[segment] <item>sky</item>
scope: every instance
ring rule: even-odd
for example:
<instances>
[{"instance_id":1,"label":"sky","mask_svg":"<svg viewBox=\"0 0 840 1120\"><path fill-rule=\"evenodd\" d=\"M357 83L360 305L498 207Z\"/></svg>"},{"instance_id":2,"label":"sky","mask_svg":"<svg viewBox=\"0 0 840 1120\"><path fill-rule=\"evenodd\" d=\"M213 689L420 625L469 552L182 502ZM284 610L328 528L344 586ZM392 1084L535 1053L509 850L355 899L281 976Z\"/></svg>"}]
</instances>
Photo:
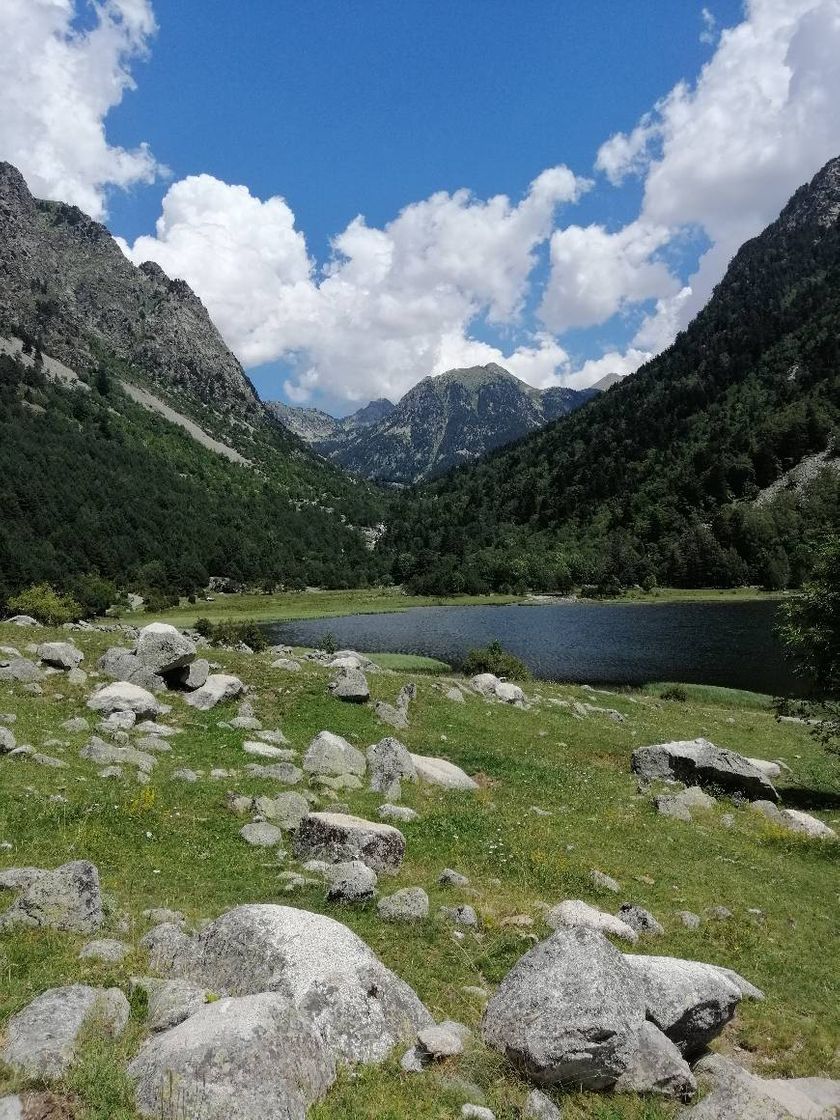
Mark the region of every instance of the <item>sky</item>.
<instances>
[{"instance_id":1,"label":"sky","mask_svg":"<svg viewBox=\"0 0 840 1120\"><path fill-rule=\"evenodd\" d=\"M0 157L18 165L35 195L70 201L107 224L132 262L152 259L194 288L263 396L344 414L376 396L396 400L421 378L458 366L498 362L532 385L588 385L609 373L627 374L667 346L705 303L737 248L774 218L792 192L840 150L840 0L590 0L246 0L0 0Z\"/></svg>"}]
</instances>

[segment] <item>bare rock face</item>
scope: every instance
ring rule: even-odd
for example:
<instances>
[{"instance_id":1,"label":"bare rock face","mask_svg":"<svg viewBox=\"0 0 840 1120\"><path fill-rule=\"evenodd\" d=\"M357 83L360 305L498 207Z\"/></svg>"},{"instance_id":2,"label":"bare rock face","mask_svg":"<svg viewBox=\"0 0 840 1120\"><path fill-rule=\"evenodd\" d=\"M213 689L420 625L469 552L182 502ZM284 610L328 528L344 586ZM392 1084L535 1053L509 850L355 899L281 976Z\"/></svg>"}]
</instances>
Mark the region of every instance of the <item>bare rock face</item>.
<instances>
[{"instance_id":1,"label":"bare rock face","mask_svg":"<svg viewBox=\"0 0 840 1120\"><path fill-rule=\"evenodd\" d=\"M294 851L298 859L322 859L333 863L359 860L378 873L394 873L399 869L405 853L405 838L397 828L382 822L374 822L341 813L309 813L301 823L295 836Z\"/></svg>"},{"instance_id":2,"label":"bare rock face","mask_svg":"<svg viewBox=\"0 0 840 1120\"><path fill-rule=\"evenodd\" d=\"M0 1053L0 1060L28 1077L54 1080L63 1076L74 1060L78 1038L83 1028L89 1025L96 1027L107 1036L116 1037L124 1031L129 1015L128 1001L119 989L98 989L78 984L46 991L10 1019L6 1029L6 1042Z\"/></svg>"},{"instance_id":3,"label":"bare rock face","mask_svg":"<svg viewBox=\"0 0 840 1120\"><path fill-rule=\"evenodd\" d=\"M706 739L699 738L691 741L676 741L638 748L632 754L632 771L645 781L664 780L677 780L689 785L709 786L729 792L739 793L751 800L764 799L779 800L776 790L765 774L745 757L734 752L716 747Z\"/></svg>"},{"instance_id":4,"label":"bare rock face","mask_svg":"<svg viewBox=\"0 0 840 1120\"><path fill-rule=\"evenodd\" d=\"M282 992L301 1013L310 1017L332 1055L343 1062L379 1063L400 1043L413 1042L417 1031L433 1022L432 1017L409 986L387 969L365 943L344 925L328 917L285 906L269 905L246 905L223 914L182 947L173 960L172 973L219 993L241 995L262 992Z\"/></svg>"},{"instance_id":5,"label":"bare rock face","mask_svg":"<svg viewBox=\"0 0 840 1120\"><path fill-rule=\"evenodd\" d=\"M136 1083L137 1108L143 1116L155 1117L180 1115L214 1120L305 1120L309 1106L324 1096L335 1078L335 1061L318 1032L314 1030L308 1018L279 993L264 993L210 1002L177 1026L149 1038L127 1070Z\"/></svg>"},{"instance_id":6,"label":"bare rock face","mask_svg":"<svg viewBox=\"0 0 840 1120\"><path fill-rule=\"evenodd\" d=\"M34 873L9 909L0 916L0 929L16 926L40 929L52 929L73 933L92 933L99 929L103 920L103 912L98 873L96 867L88 861L74 861L52 871L31 869Z\"/></svg>"}]
</instances>

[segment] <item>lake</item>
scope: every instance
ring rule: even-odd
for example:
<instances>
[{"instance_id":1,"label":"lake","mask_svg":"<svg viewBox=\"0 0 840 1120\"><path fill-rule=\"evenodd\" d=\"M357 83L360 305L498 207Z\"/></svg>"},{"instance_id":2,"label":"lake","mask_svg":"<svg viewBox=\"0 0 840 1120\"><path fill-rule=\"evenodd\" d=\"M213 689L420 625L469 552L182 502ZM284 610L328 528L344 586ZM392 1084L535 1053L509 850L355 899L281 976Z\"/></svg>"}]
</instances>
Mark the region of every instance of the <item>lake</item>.
<instances>
[{"instance_id":1,"label":"lake","mask_svg":"<svg viewBox=\"0 0 840 1120\"><path fill-rule=\"evenodd\" d=\"M413 608L409 611L271 624L268 628L272 642L316 647L325 634L331 633L340 647L369 652L383 651L422 654L457 665L467 651L496 639L525 662L537 678L562 681L635 684L667 680L721 685L775 694L800 691L774 631L779 610L776 601L641 604L568 603L495 606Z\"/></svg>"}]
</instances>

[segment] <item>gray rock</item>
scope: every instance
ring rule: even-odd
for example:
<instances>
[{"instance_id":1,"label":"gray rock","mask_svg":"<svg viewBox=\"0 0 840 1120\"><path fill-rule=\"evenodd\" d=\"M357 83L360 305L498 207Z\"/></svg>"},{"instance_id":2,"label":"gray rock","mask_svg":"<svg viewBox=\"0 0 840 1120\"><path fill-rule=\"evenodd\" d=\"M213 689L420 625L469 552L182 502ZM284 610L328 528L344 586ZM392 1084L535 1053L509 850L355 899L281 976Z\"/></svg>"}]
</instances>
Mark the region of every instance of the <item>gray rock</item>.
<instances>
[{"instance_id":1,"label":"gray rock","mask_svg":"<svg viewBox=\"0 0 840 1120\"><path fill-rule=\"evenodd\" d=\"M100 730L111 735L116 739L122 733L126 733L135 727L137 721L135 713L129 709L124 711L115 711L111 713L104 719L99 722L98 726ZM119 741L123 742L126 740L122 739Z\"/></svg>"},{"instance_id":2,"label":"gray rock","mask_svg":"<svg viewBox=\"0 0 840 1120\"><path fill-rule=\"evenodd\" d=\"M268 764L247 764L245 769L249 776L274 780L286 785L295 785L301 782L304 773L299 767L287 762L277 762Z\"/></svg>"},{"instance_id":3,"label":"gray rock","mask_svg":"<svg viewBox=\"0 0 840 1120\"><path fill-rule=\"evenodd\" d=\"M68 684L81 687L87 683L88 678L88 674L84 671L77 667L73 667L67 673L66 680Z\"/></svg>"},{"instance_id":4,"label":"gray rock","mask_svg":"<svg viewBox=\"0 0 840 1120\"><path fill-rule=\"evenodd\" d=\"M14 658L6 663L0 661L0 682L10 682L14 681L27 684L39 681L44 675L41 669L33 662L25 658Z\"/></svg>"},{"instance_id":5,"label":"gray rock","mask_svg":"<svg viewBox=\"0 0 840 1120\"><path fill-rule=\"evenodd\" d=\"M22 867L20 868L9 868L0 870L0 889L23 890L27 888L46 872L35 867Z\"/></svg>"},{"instance_id":6,"label":"gray rock","mask_svg":"<svg viewBox=\"0 0 840 1120\"><path fill-rule=\"evenodd\" d=\"M732 1018L743 994L740 986L723 970L713 965L667 957L629 955L624 958L628 967L642 989L647 1016L686 1056L696 1054L715 1038Z\"/></svg>"},{"instance_id":7,"label":"gray rock","mask_svg":"<svg viewBox=\"0 0 840 1120\"><path fill-rule=\"evenodd\" d=\"M142 918L155 924L169 923L182 926L186 925L186 917L181 911L177 911L166 907L159 907L146 909L142 913Z\"/></svg>"},{"instance_id":8,"label":"gray rock","mask_svg":"<svg viewBox=\"0 0 840 1120\"><path fill-rule=\"evenodd\" d=\"M460 768L447 760L440 758L410 754L419 781L453 790L462 790L473 791L479 788L477 783Z\"/></svg>"},{"instance_id":9,"label":"gray rock","mask_svg":"<svg viewBox=\"0 0 840 1120\"><path fill-rule=\"evenodd\" d=\"M147 1007L146 1024L149 1030L156 1032L171 1029L204 1007L211 993L199 986L184 980L163 980L151 977L132 977L132 988L141 988L147 994Z\"/></svg>"},{"instance_id":10,"label":"gray rock","mask_svg":"<svg viewBox=\"0 0 840 1120\"><path fill-rule=\"evenodd\" d=\"M225 702L242 694L245 686L238 677L226 674L210 674L202 687L184 696L184 702L198 710L205 711L211 709L221 702Z\"/></svg>"},{"instance_id":11,"label":"gray rock","mask_svg":"<svg viewBox=\"0 0 840 1120\"><path fill-rule=\"evenodd\" d=\"M750 808L761 813L774 824L781 828L808 836L815 839L837 839L837 833L817 818L803 811L790 809L780 809L775 803L764 800L755 800Z\"/></svg>"},{"instance_id":12,"label":"gray rock","mask_svg":"<svg viewBox=\"0 0 840 1120\"><path fill-rule=\"evenodd\" d=\"M152 718L161 712L161 705L152 693L140 686L130 682L118 681L100 689L91 696L87 702L88 709L105 713L121 711L132 711L137 718Z\"/></svg>"},{"instance_id":13,"label":"gray rock","mask_svg":"<svg viewBox=\"0 0 840 1120\"><path fill-rule=\"evenodd\" d=\"M283 830L295 831L309 812L309 803L302 795L294 792L289 791L278 794L275 798L261 797L254 799L254 810Z\"/></svg>"},{"instance_id":14,"label":"gray rock","mask_svg":"<svg viewBox=\"0 0 840 1120\"><path fill-rule=\"evenodd\" d=\"M18 614L6 619L6 623L20 627L41 628L41 624L33 617L25 614Z\"/></svg>"},{"instance_id":15,"label":"gray rock","mask_svg":"<svg viewBox=\"0 0 840 1120\"><path fill-rule=\"evenodd\" d=\"M469 878L451 868L445 868L438 877L437 881L439 885L462 888L469 885Z\"/></svg>"},{"instance_id":16,"label":"gray rock","mask_svg":"<svg viewBox=\"0 0 840 1120\"><path fill-rule=\"evenodd\" d=\"M406 823L419 819L419 814L414 810L405 806L399 806L386 803L378 807L378 814L381 819L386 820L394 820Z\"/></svg>"},{"instance_id":17,"label":"gray rock","mask_svg":"<svg viewBox=\"0 0 840 1120\"><path fill-rule=\"evenodd\" d=\"M378 876L365 864L356 860L327 866L324 873L329 885L327 900L344 904L370 901L375 896Z\"/></svg>"},{"instance_id":18,"label":"gray rock","mask_svg":"<svg viewBox=\"0 0 840 1120\"><path fill-rule=\"evenodd\" d=\"M149 671L155 674L162 675L190 664L195 659L196 651L195 644L178 631L174 626L164 623L156 622L143 627L138 634L136 650L136 655L141 664Z\"/></svg>"},{"instance_id":19,"label":"gray rock","mask_svg":"<svg viewBox=\"0 0 840 1120\"><path fill-rule=\"evenodd\" d=\"M695 913L688 911L679 911L677 915L684 927L694 930L699 928L701 923L700 917Z\"/></svg>"},{"instance_id":20,"label":"gray rock","mask_svg":"<svg viewBox=\"0 0 840 1120\"><path fill-rule=\"evenodd\" d=\"M330 683L329 690L334 697L345 702L354 703L366 703L370 697L369 687L364 672L356 668L345 668L340 670L339 675Z\"/></svg>"},{"instance_id":21,"label":"gray rock","mask_svg":"<svg viewBox=\"0 0 840 1120\"><path fill-rule=\"evenodd\" d=\"M299 662L290 658L279 658L271 663L271 667L283 671L296 673L301 671L301 666Z\"/></svg>"},{"instance_id":22,"label":"gray rock","mask_svg":"<svg viewBox=\"0 0 840 1120\"><path fill-rule=\"evenodd\" d=\"M249 845L260 847L274 847L280 844L283 838L282 830L274 825L267 823L248 823L241 828L239 834Z\"/></svg>"},{"instance_id":23,"label":"gray rock","mask_svg":"<svg viewBox=\"0 0 840 1120\"><path fill-rule=\"evenodd\" d=\"M262 729L262 722L253 715L249 716L239 715L229 721L229 727L239 730L251 730L258 731Z\"/></svg>"},{"instance_id":24,"label":"gray rock","mask_svg":"<svg viewBox=\"0 0 840 1120\"><path fill-rule=\"evenodd\" d=\"M185 945L174 964L173 973L220 993L239 995L262 991L283 991L301 1011L309 1013L331 1052L340 1060L365 1063L382 1061L399 1042L413 1041L418 1030L434 1021L410 987L383 966L373 952L350 929L328 917L285 906L249 904L227 912L200 932L193 941Z\"/></svg>"},{"instance_id":25,"label":"gray rock","mask_svg":"<svg viewBox=\"0 0 840 1120\"><path fill-rule=\"evenodd\" d=\"M527 952L506 976L485 1009L482 1029L485 1042L503 1053L537 1084L603 1089L611 1087L623 1071L625 1046L646 1020L642 988L622 956L600 933L579 927L559 931Z\"/></svg>"},{"instance_id":26,"label":"gray rock","mask_svg":"<svg viewBox=\"0 0 840 1120\"><path fill-rule=\"evenodd\" d=\"M399 869L405 853L405 839L402 833L393 826L379 822L372 822L353 816L335 813L311 813L301 823L294 838L294 853L299 858L321 858L333 863L359 859L378 873L393 873Z\"/></svg>"},{"instance_id":27,"label":"gray rock","mask_svg":"<svg viewBox=\"0 0 840 1120\"><path fill-rule=\"evenodd\" d=\"M107 743L94 735L89 741L79 752L79 758L106 766L134 766L146 773L150 772L157 763L154 755L129 746L123 747Z\"/></svg>"},{"instance_id":28,"label":"gray rock","mask_svg":"<svg viewBox=\"0 0 840 1120\"><path fill-rule=\"evenodd\" d=\"M590 873L590 879L594 887L599 890L609 891L613 893L618 893L621 889L619 883L613 878L605 874L598 870L592 870Z\"/></svg>"},{"instance_id":29,"label":"gray rock","mask_svg":"<svg viewBox=\"0 0 840 1120\"><path fill-rule=\"evenodd\" d=\"M555 930L565 927L583 927L621 938L632 943L637 942L638 936L636 929L624 920L622 915L614 917L580 900L565 900L548 910L545 920L551 929Z\"/></svg>"},{"instance_id":30,"label":"gray rock","mask_svg":"<svg viewBox=\"0 0 840 1120\"><path fill-rule=\"evenodd\" d=\"M74 933L91 933L98 930L103 920L102 900L97 869L91 862L81 860L68 863L54 870L39 870L36 876L27 884L8 910L0 916L0 929L18 926L40 929L45 928Z\"/></svg>"},{"instance_id":31,"label":"gray rock","mask_svg":"<svg viewBox=\"0 0 840 1120\"><path fill-rule=\"evenodd\" d=\"M525 1102L522 1113L522 1120L563 1120L563 1115L560 1109L543 1093L536 1089L531 1091Z\"/></svg>"},{"instance_id":32,"label":"gray rock","mask_svg":"<svg viewBox=\"0 0 840 1120\"><path fill-rule=\"evenodd\" d=\"M369 789L381 793L390 798L398 799L401 795L401 780L417 781L417 774L411 755L405 746L393 737L387 737L367 749L367 763L370 775Z\"/></svg>"},{"instance_id":33,"label":"gray rock","mask_svg":"<svg viewBox=\"0 0 840 1120\"><path fill-rule=\"evenodd\" d=\"M464 1048L463 1034L446 1023L438 1025L432 1025L421 1029L418 1033L418 1043L430 1058L439 1060L457 1056L463 1052Z\"/></svg>"},{"instance_id":34,"label":"gray rock","mask_svg":"<svg viewBox=\"0 0 840 1120\"><path fill-rule=\"evenodd\" d=\"M0 1053L0 1060L27 1077L51 1080L59 1079L68 1071L75 1057L78 1038L84 1027L96 1029L107 1037L118 1037L124 1029L130 1013L128 1002L119 988L99 989L77 984L51 989L39 996L10 1019L6 1027L6 1041Z\"/></svg>"},{"instance_id":35,"label":"gray rock","mask_svg":"<svg viewBox=\"0 0 840 1120\"><path fill-rule=\"evenodd\" d=\"M156 753L168 753L172 751L172 746L166 739L151 735L144 735L136 740L136 747L139 749Z\"/></svg>"},{"instance_id":36,"label":"gray rock","mask_svg":"<svg viewBox=\"0 0 840 1120\"><path fill-rule=\"evenodd\" d=\"M380 700L375 703L374 708L377 718L382 722L388 724L396 729L401 730L407 729L409 725L406 712L404 709L394 706L389 703Z\"/></svg>"},{"instance_id":37,"label":"gray rock","mask_svg":"<svg viewBox=\"0 0 840 1120\"><path fill-rule=\"evenodd\" d=\"M152 971L165 974L171 970L175 960L183 950L189 939L184 932L181 923L175 922L162 922L147 932L139 941L139 947L148 953L150 966Z\"/></svg>"},{"instance_id":38,"label":"gray rock","mask_svg":"<svg viewBox=\"0 0 840 1120\"><path fill-rule=\"evenodd\" d=\"M715 800L704 792L699 786L693 786L673 794L661 794L653 798L658 814L668 816L686 822L692 822L692 811L699 810L709 810L715 806Z\"/></svg>"},{"instance_id":39,"label":"gray rock","mask_svg":"<svg viewBox=\"0 0 840 1120\"><path fill-rule=\"evenodd\" d=\"M14 735L8 728L0 727L0 754L8 753L14 750L16 746L16 740Z\"/></svg>"},{"instance_id":40,"label":"gray rock","mask_svg":"<svg viewBox=\"0 0 840 1120\"><path fill-rule=\"evenodd\" d=\"M272 759L280 761L289 761L296 757L296 752L293 750L276 746L262 741L249 741L243 742L243 751L247 754L253 757Z\"/></svg>"},{"instance_id":41,"label":"gray rock","mask_svg":"<svg viewBox=\"0 0 840 1120\"><path fill-rule=\"evenodd\" d=\"M696 1092L697 1086L689 1066L674 1043L657 1027L652 1022L645 1022L630 1038L621 1056L623 1069L614 1086L616 1092L633 1093L651 1093L666 1097L687 1100Z\"/></svg>"},{"instance_id":42,"label":"gray rock","mask_svg":"<svg viewBox=\"0 0 840 1120\"><path fill-rule=\"evenodd\" d=\"M446 699L458 703L465 703L465 698L462 692L457 687L450 687L445 694Z\"/></svg>"},{"instance_id":43,"label":"gray rock","mask_svg":"<svg viewBox=\"0 0 840 1120\"><path fill-rule=\"evenodd\" d=\"M79 954L79 960L97 960L107 963L119 963L131 951L130 946L116 939L105 938L92 941L85 945Z\"/></svg>"},{"instance_id":44,"label":"gray rock","mask_svg":"<svg viewBox=\"0 0 840 1120\"><path fill-rule=\"evenodd\" d=\"M305 1120L309 1106L324 1096L335 1079L335 1060L307 1018L279 993L268 992L236 998L223 999L207 1004L178 1025L147 1040L127 1069L135 1083L138 1112L147 1117L182 1116L217 1120Z\"/></svg>"},{"instance_id":45,"label":"gray rock","mask_svg":"<svg viewBox=\"0 0 840 1120\"><path fill-rule=\"evenodd\" d=\"M199 776L196 772L188 768L180 768L173 771L170 776L171 780L177 781L181 781L192 784L198 782Z\"/></svg>"},{"instance_id":46,"label":"gray rock","mask_svg":"<svg viewBox=\"0 0 840 1120\"><path fill-rule=\"evenodd\" d=\"M438 912L442 918L454 925L463 926L471 928L477 927L479 923L477 914L475 910L471 905L461 904L450 907L441 907Z\"/></svg>"},{"instance_id":47,"label":"gray rock","mask_svg":"<svg viewBox=\"0 0 840 1120\"><path fill-rule=\"evenodd\" d=\"M112 679L128 681L141 665L133 651L124 647L115 646L108 649L97 661L97 668L100 673Z\"/></svg>"},{"instance_id":48,"label":"gray rock","mask_svg":"<svg viewBox=\"0 0 840 1120\"><path fill-rule=\"evenodd\" d=\"M695 1070L702 1083L711 1089L700 1102L683 1114L684 1120L834 1120L840 1112L840 1081L821 1078L779 1079L761 1079L722 1055L712 1054L700 1060Z\"/></svg>"},{"instance_id":49,"label":"gray rock","mask_svg":"<svg viewBox=\"0 0 840 1120\"><path fill-rule=\"evenodd\" d=\"M764 799L779 800L776 791L769 779L745 757L734 752L716 747L706 739L699 738L691 741L675 741L635 749L632 758L632 770L645 781L664 780L677 780L689 785L711 786L724 791L740 793L751 800Z\"/></svg>"},{"instance_id":50,"label":"gray rock","mask_svg":"<svg viewBox=\"0 0 840 1120\"><path fill-rule=\"evenodd\" d=\"M78 666L84 658L84 653L71 643L65 642L47 642L38 646L37 655L44 664L63 670L70 670Z\"/></svg>"},{"instance_id":51,"label":"gray rock","mask_svg":"<svg viewBox=\"0 0 840 1120\"><path fill-rule=\"evenodd\" d=\"M64 721L61 725L62 729L71 733L80 733L89 730L89 721L84 717L74 717Z\"/></svg>"},{"instance_id":52,"label":"gray rock","mask_svg":"<svg viewBox=\"0 0 840 1120\"><path fill-rule=\"evenodd\" d=\"M429 898L425 891L419 887L401 888L393 894L380 899L377 905L379 916L385 921L412 922L421 921L428 917L429 911Z\"/></svg>"},{"instance_id":53,"label":"gray rock","mask_svg":"<svg viewBox=\"0 0 840 1120\"><path fill-rule=\"evenodd\" d=\"M461 1106L460 1113L462 1120L496 1120L495 1114L489 1108L471 1103L466 1103Z\"/></svg>"},{"instance_id":54,"label":"gray rock","mask_svg":"<svg viewBox=\"0 0 840 1120\"><path fill-rule=\"evenodd\" d=\"M347 775L363 778L366 771L366 761L364 755L344 738L329 731L322 731L311 740L303 759L302 766L305 773L314 776L326 776L343 777Z\"/></svg>"},{"instance_id":55,"label":"gray rock","mask_svg":"<svg viewBox=\"0 0 840 1120\"><path fill-rule=\"evenodd\" d=\"M624 903L619 909L617 917L633 929L638 934L645 935L660 936L664 935L664 928L648 910L634 904Z\"/></svg>"},{"instance_id":56,"label":"gray rock","mask_svg":"<svg viewBox=\"0 0 840 1120\"><path fill-rule=\"evenodd\" d=\"M188 691L194 691L202 687L206 684L209 675L210 665L208 660L204 658L197 658L189 664L170 671L166 673L166 679L170 686Z\"/></svg>"}]
</instances>

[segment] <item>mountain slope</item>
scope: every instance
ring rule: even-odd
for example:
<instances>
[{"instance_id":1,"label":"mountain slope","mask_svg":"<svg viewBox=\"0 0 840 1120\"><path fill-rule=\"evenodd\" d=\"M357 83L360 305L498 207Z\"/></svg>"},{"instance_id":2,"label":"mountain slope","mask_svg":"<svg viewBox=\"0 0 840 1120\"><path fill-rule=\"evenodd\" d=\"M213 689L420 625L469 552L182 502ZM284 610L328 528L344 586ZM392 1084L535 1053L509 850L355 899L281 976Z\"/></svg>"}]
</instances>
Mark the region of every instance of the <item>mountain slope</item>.
<instances>
[{"instance_id":1,"label":"mountain slope","mask_svg":"<svg viewBox=\"0 0 840 1120\"><path fill-rule=\"evenodd\" d=\"M572 579L604 583L660 580L688 586L758 581L774 587L797 581L807 566L811 534L840 520L837 475L826 471L796 495L790 492L756 508L752 499L805 456L834 447L840 423L840 159L836 159L796 193L775 223L741 248L705 309L663 354L581 410L516 445L410 496L384 545L391 549L397 576L428 586L562 585Z\"/></svg>"},{"instance_id":2,"label":"mountain slope","mask_svg":"<svg viewBox=\"0 0 840 1120\"><path fill-rule=\"evenodd\" d=\"M327 449L341 442L361 428L367 427L386 417L395 407L389 400L382 398L371 402L347 417L335 418L320 409L294 406L276 401L266 403L266 407L274 417L300 438L324 454L328 453Z\"/></svg>"},{"instance_id":3,"label":"mountain slope","mask_svg":"<svg viewBox=\"0 0 840 1120\"><path fill-rule=\"evenodd\" d=\"M541 391L525 384L496 364L454 370L420 381L394 406L386 401L375 401L344 421L335 421L336 428L317 433L306 409L306 418L291 417L289 406L273 406L278 416L319 451L353 473L384 482L405 484L428 479L517 439L580 406L596 394L594 390L579 391L558 387ZM307 423L313 434L307 437L301 428Z\"/></svg>"},{"instance_id":4,"label":"mountain slope","mask_svg":"<svg viewBox=\"0 0 840 1120\"><path fill-rule=\"evenodd\" d=\"M132 266L106 229L73 207L33 199L16 168L0 163L0 502L0 597L24 583L47 579L61 584L93 570L122 584L151 579L147 566L156 565L151 591L193 590L210 574L260 582L349 584L365 579L377 568L360 529L381 521L381 501L374 491L323 461L269 414L193 292L182 281L170 281L157 265Z\"/></svg>"}]
</instances>

